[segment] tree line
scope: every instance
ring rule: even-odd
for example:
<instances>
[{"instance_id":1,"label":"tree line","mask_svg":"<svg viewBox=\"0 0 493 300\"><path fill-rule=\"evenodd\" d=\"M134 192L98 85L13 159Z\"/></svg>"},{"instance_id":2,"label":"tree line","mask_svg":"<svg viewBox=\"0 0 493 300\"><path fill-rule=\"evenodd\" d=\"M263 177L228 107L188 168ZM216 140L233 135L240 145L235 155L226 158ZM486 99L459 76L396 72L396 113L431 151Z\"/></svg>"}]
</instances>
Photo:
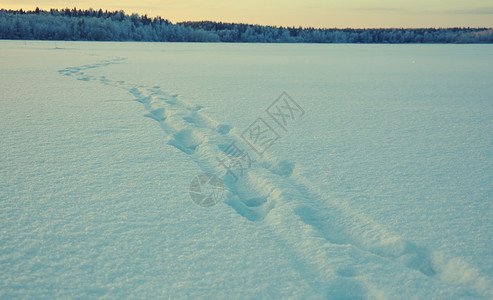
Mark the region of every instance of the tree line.
<instances>
[{"instance_id":1,"label":"tree line","mask_svg":"<svg viewBox=\"0 0 493 300\"><path fill-rule=\"evenodd\" d=\"M0 39L55 40L110 41L143 41L166 42L236 42L259 43L493 43L493 28L430 28L412 29L398 28L376 29L342 29L334 28L326 29L294 27L282 27L205 21L173 23L160 17L149 18L147 15L127 14L123 11L84 10L78 9L52 9L47 11L37 8L33 11L13 10L0 9Z\"/></svg>"}]
</instances>

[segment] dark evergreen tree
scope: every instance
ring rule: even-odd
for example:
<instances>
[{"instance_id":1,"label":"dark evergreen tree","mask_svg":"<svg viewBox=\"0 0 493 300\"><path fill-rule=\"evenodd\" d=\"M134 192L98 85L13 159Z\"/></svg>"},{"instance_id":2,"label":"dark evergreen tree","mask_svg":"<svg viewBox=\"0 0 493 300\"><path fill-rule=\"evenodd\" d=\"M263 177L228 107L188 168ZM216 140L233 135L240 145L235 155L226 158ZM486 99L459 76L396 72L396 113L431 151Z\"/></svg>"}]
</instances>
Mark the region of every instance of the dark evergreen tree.
<instances>
[{"instance_id":1,"label":"dark evergreen tree","mask_svg":"<svg viewBox=\"0 0 493 300\"><path fill-rule=\"evenodd\" d=\"M0 10L0 39L76 40L115 41L134 41L213 42L242 42L265 43L493 43L493 29L483 28L451 28L437 29L433 28L413 29L394 28L386 29L325 29L263 26L238 23L229 23L204 21L173 24L167 20L157 17L152 19L145 15L141 16L137 14L127 15L122 11L84 10L78 10L74 7L60 10L54 9L44 11L37 8L33 11L15 10Z\"/></svg>"}]
</instances>

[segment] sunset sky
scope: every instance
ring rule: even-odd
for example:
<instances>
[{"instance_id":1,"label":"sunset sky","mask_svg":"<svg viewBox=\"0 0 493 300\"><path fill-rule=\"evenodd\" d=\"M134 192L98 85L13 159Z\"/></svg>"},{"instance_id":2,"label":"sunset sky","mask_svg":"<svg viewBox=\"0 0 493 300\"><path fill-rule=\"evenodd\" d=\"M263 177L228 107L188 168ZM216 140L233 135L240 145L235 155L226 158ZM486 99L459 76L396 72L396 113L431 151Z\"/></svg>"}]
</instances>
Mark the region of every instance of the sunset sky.
<instances>
[{"instance_id":1,"label":"sunset sky","mask_svg":"<svg viewBox=\"0 0 493 300\"><path fill-rule=\"evenodd\" d=\"M206 2L198 0L151 0L129 1L103 0L99 1L91 0L74 1L48 0L33 1L25 0L2 0L0 8L32 10L37 6L42 9L73 7L84 9L90 8L108 10L118 10L122 9L127 13L134 12L154 17L158 15L173 22L208 20L215 21L248 23L266 25L316 27L338 27L369 28L392 27L493 27L493 0L412 0L377 0L373 1L355 0L281 0L268 1L262 0L219 0Z\"/></svg>"}]
</instances>

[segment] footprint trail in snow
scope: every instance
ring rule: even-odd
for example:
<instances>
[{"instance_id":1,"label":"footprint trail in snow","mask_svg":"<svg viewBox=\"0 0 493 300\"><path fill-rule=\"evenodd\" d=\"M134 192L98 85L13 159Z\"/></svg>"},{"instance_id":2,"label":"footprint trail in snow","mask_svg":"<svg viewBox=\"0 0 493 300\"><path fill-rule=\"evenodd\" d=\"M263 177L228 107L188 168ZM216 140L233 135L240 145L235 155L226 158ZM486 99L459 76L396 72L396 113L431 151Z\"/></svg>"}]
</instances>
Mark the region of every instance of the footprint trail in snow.
<instances>
[{"instance_id":1,"label":"footprint trail in snow","mask_svg":"<svg viewBox=\"0 0 493 300\"><path fill-rule=\"evenodd\" d=\"M244 144L237 129L225 124L221 124L206 115L200 106L190 104L176 95L169 94L158 86L142 86L89 74L90 70L124 62L125 58L116 58L78 67L69 67L58 71L61 75L74 77L79 80L120 88L130 93L148 112L145 116L156 121L166 134L167 142L195 162L203 172L215 174L221 178L225 187L224 202L235 210L241 216L251 221L261 221L266 224L283 244L299 258L299 269L311 281L314 288L328 295L335 294L344 298L360 298L393 296L377 289L379 280L393 280L397 286L403 282L413 282L416 286L435 290L438 285L440 291L451 291L450 296L466 296L493 297L489 278L480 276L478 271L459 258L453 258L406 240L389 232L382 226L353 211L341 201L327 197L321 189L307 179L294 163L280 160L268 153L259 158L237 182L222 168L217 159L231 143Z\"/></svg>"}]
</instances>

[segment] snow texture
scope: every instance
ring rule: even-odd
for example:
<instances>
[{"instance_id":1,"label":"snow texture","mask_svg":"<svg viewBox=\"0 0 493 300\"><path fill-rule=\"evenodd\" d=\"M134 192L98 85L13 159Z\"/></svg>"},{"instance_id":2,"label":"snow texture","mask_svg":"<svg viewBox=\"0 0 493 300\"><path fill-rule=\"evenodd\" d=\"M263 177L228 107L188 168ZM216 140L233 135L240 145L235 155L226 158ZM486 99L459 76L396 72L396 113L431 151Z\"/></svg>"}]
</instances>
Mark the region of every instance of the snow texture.
<instances>
[{"instance_id":1,"label":"snow texture","mask_svg":"<svg viewBox=\"0 0 493 300\"><path fill-rule=\"evenodd\" d=\"M70 42L66 43L2 41L0 183L0 298L105 297L227 298L432 299L493 299L492 210L493 89L488 79L493 75L491 46L273 45L96 43ZM221 203L208 207L197 206L188 196L191 179L202 173L218 175L225 187ZM280 138L260 156L245 143L245 130L259 117L269 123ZM272 122L267 110L284 90L304 111L289 124ZM217 160L232 145L241 145L253 159L236 179Z\"/></svg>"}]
</instances>

